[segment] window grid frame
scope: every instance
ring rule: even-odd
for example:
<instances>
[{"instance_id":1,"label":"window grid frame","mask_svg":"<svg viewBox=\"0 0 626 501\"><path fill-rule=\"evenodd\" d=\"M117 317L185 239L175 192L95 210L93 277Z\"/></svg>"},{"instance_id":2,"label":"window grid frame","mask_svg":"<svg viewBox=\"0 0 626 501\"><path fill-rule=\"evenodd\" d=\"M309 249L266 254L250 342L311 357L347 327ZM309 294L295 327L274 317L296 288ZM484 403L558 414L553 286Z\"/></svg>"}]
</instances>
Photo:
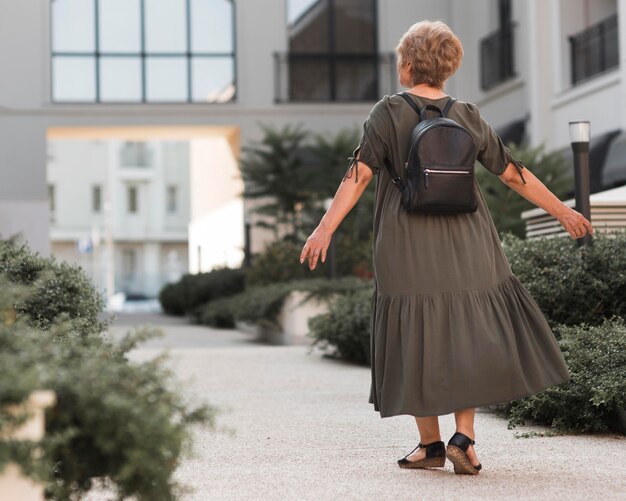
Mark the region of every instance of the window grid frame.
<instances>
[{"instance_id":1,"label":"window grid frame","mask_svg":"<svg viewBox=\"0 0 626 501\"><path fill-rule=\"evenodd\" d=\"M375 86L378 92L381 86L381 81L379 73L379 63L381 55L379 53L379 21L378 0L372 0L373 30L373 46L372 51L364 52L348 52L336 50L335 31L337 27L335 16L335 0L328 0L329 13L327 22L328 36L328 50L307 52L293 51L289 49L289 34L286 39L287 51L274 53L274 75L275 91L274 102L278 104L301 103L358 103L375 101L375 99L337 99L337 69L338 63L352 60L358 62L368 61L374 65L374 72ZM288 88L285 98L283 99L279 81L280 75L281 56L286 60L286 72L290 71L292 61L309 59L316 60L322 60L328 64L328 77L329 89L328 98L314 99L295 99L292 88ZM285 20L288 25L287 10L285 12Z\"/></svg>"},{"instance_id":2,"label":"window grid frame","mask_svg":"<svg viewBox=\"0 0 626 501\"><path fill-rule=\"evenodd\" d=\"M140 52L114 52L100 51L100 27L99 10L100 0L92 0L94 7L94 51L53 51L53 16L49 15L50 51L49 69L50 73L50 101L55 104L123 104L127 105L144 104L163 104L167 105L198 104L216 105L233 103L237 101L236 26L236 9L235 0L227 0L231 4L232 38L232 52L216 52L192 51L191 0L185 0L186 46L186 52L146 52L146 31L145 0L139 0L140 18ZM95 99L81 100L56 100L54 92L54 59L59 58L93 58L95 75ZM208 59L229 58L232 62L232 69L234 92L232 98L228 101L221 102L201 101L193 100L193 58ZM101 100L101 94L100 67L102 58L140 59L141 77L141 100ZM186 65L186 100L147 100L147 94L146 63L148 58L184 58ZM54 0L50 0L51 7Z\"/></svg>"}]
</instances>

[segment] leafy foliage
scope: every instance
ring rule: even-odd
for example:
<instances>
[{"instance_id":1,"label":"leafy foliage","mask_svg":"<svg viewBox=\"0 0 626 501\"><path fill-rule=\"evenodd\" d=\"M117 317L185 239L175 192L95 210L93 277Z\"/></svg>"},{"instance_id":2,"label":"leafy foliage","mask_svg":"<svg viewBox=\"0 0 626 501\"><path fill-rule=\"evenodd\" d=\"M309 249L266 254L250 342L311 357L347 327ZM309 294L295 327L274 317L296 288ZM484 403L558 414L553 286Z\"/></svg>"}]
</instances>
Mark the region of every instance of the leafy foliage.
<instances>
[{"instance_id":1,"label":"leafy foliage","mask_svg":"<svg viewBox=\"0 0 626 501\"><path fill-rule=\"evenodd\" d=\"M51 389L57 394L57 403L46 412L46 437L40 442L12 441L4 435L0 443L0 471L10 461L18 463L25 473L45 483L47 498L63 500L79 499L101 480L108 483L121 499L133 496L139 500L175 500L183 488L172 477L183 455L191 446L191 425L198 424L213 426L216 409L206 405L193 406L186 402L183 389L166 365L167 357L163 355L146 362L131 362L128 353L145 339L158 335L158 331L140 329L130 333L120 342L113 343L102 332L107 323L98 321L99 297L80 269L37 256L24 246L3 242L0 246L0 325L0 430L8 432L21 424L27 416L9 412L7 405L23 402L34 390ZM43 302L48 292L51 305L39 312L33 306ZM66 306L63 291L76 303Z\"/></svg>"},{"instance_id":2,"label":"leafy foliage","mask_svg":"<svg viewBox=\"0 0 626 501\"><path fill-rule=\"evenodd\" d=\"M314 170L306 167L302 158L302 146L307 137L307 133L300 124L295 126L287 125L279 130L267 125L259 124L264 133L263 140L251 143L255 146L246 146L242 148L243 156L239 167L246 186L244 197L260 201L253 211L264 218L257 225L272 228L277 232L280 225L286 225L293 230L297 228L297 211L299 206L306 204L311 200L311 187L315 174Z\"/></svg>"},{"instance_id":3,"label":"leafy foliage","mask_svg":"<svg viewBox=\"0 0 626 501\"><path fill-rule=\"evenodd\" d=\"M497 409L509 418L509 426L514 427L529 420L548 425L559 430L586 432L605 432L617 428L617 412L626 408L626 324L623 317L614 316L604 320L601 324L594 326L584 323L573 326L559 326L560 344L563 355L572 377L570 382L551 387L537 394L500 405Z\"/></svg>"},{"instance_id":4,"label":"leafy foliage","mask_svg":"<svg viewBox=\"0 0 626 501\"><path fill-rule=\"evenodd\" d=\"M264 127L265 135L261 142L245 149L240 168L248 189L244 194L245 198L266 200L251 210L264 218L258 225L274 229L276 239L299 244L300 248L296 254L296 259L306 239L315 228L324 214L324 200L333 197L339 186L345 173L347 156L353 150L359 139L359 130L355 128L346 128L333 135L313 134L299 127L294 128L288 126L280 130ZM337 247L337 262L340 274L350 274L354 272L371 276L371 251L375 182L371 182L356 205L344 219L334 236ZM284 234L279 234L279 228L285 228ZM290 278L299 278L298 272ZM279 278L272 281L283 281Z\"/></svg>"},{"instance_id":5,"label":"leafy foliage","mask_svg":"<svg viewBox=\"0 0 626 501\"><path fill-rule=\"evenodd\" d=\"M560 323L572 325L584 322L594 325L601 323L605 318L614 315L626 316L626 231L608 233L595 232L590 246L580 246L571 238L529 239L522 239L510 233L503 237L504 249L512 270L529 291L553 327Z\"/></svg>"},{"instance_id":6,"label":"leafy foliage","mask_svg":"<svg viewBox=\"0 0 626 501\"><path fill-rule=\"evenodd\" d=\"M38 253L34 252L25 244L18 244L15 240L0 241L0 272L12 283L30 286L28 295L17 301L13 305L19 315L26 317L30 325L36 328L46 329L62 318L74 319L82 325L81 331L87 334L99 333L107 327L108 321L97 319L104 306L104 299L94 287L82 268L70 265L53 257L43 257Z\"/></svg>"}]
</instances>

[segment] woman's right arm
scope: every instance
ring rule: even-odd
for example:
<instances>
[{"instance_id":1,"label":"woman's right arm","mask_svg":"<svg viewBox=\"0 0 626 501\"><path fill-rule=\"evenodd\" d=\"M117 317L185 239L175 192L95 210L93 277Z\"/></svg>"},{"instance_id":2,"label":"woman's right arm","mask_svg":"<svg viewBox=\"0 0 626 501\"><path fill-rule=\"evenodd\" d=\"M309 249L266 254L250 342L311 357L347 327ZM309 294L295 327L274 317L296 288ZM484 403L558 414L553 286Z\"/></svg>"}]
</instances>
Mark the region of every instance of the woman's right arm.
<instances>
[{"instance_id":1,"label":"woman's right arm","mask_svg":"<svg viewBox=\"0 0 626 501\"><path fill-rule=\"evenodd\" d=\"M556 218L573 239L578 239L582 237L587 233L592 234L593 230L591 223L580 213L566 205L557 197L528 169L522 168L525 184L522 180L514 164L510 162L504 172L498 176L507 186L537 206L543 209L549 214Z\"/></svg>"},{"instance_id":2,"label":"woman's right arm","mask_svg":"<svg viewBox=\"0 0 626 501\"><path fill-rule=\"evenodd\" d=\"M365 190L374 175L372 169L367 167L359 171L358 181L354 182L346 182L347 177L341 182L331 204L319 223L317 227L308 238L302 250L300 257L300 264L307 258L310 270L315 268L320 257L322 262L325 262L326 254L333 234L345 217L354 206ZM359 163L366 165L362 162Z\"/></svg>"}]
</instances>

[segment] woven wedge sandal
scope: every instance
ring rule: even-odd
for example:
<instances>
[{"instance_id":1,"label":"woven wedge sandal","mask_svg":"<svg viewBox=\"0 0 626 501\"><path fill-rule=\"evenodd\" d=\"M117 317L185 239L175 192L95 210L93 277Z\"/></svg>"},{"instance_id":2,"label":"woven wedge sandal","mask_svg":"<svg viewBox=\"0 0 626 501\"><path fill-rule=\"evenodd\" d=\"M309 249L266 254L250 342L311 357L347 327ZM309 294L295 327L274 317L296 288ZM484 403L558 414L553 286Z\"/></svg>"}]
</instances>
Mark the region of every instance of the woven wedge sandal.
<instances>
[{"instance_id":1,"label":"woven wedge sandal","mask_svg":"<svg viewBox=\"0 0 626 501\"><path fill-rule=\"evenodd\" d=\"M443 441L435 441L428 444L419 443L416 447L403 458L398 460L398 465L402 468L418 468L443 467L445 463L446 455L445 445ZM406 458L419 448L426 448L426 457L419 460L409 460Z\"/></svg>"},{"instance_id":2,"label":"woven wedge sandal","mask_svg":"<svg viewBox=\"0 0 626 501\"><path fill-rule=\"evenodd\" d=\"M446 451L446 457L454 464L454 472L457 474L470 474L474 475L478 474L482 467L480 463L476 466L472 465L466 453L469 445L474 445L475 441L464 434L459 432L456 432L450 439Z\"/></svg>"}]
</instances>

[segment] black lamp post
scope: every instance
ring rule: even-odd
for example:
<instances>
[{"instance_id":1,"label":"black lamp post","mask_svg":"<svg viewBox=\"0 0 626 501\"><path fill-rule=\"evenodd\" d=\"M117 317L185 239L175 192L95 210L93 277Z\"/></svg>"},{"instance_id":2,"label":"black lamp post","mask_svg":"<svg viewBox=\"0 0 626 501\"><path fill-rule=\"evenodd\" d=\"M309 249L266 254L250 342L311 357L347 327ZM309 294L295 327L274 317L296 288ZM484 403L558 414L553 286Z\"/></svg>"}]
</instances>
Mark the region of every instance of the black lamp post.
<instances>
[{"instance_id":1,"label":"black lamp post","mask_svg":"<svg viewBox=\"0 0 626 501\"><path fill-rule=\"evenodd\" d=\"M336 269L335 246L335 240L334 235L331 239L327 253L328 264L329 268L329 275L330 279L336 279ZM326 198L324 201L324 207L327 212L333 200L333 198Z\"/></svg>"},{"instance_id":2,"label":"black lamp post","mask_svg":"<svg viewBox=\"0 0 626 501\"><path fill-rule=\"evenodd\" d=\"M591 221L590 208L590 182L589 159L590 125L590 121L575 121L569 123L569 131L574 160L575 182L575 194L576 210L582 214L585 218ZM582 237L577 239L578 245L587 245L591 244L591 235L587 233Z\"/></svg>"},{"instance_id":3,"label":"black lamp post","mask_svg":"<svg viewBox=\"0 0 626 501\"><path fill-rule=\"evenodd\" d=\"M251 218L247 212L244 217L244 267L249 268L251 265L252 256L251 255Z\"/></svg>"}]
</instances>

